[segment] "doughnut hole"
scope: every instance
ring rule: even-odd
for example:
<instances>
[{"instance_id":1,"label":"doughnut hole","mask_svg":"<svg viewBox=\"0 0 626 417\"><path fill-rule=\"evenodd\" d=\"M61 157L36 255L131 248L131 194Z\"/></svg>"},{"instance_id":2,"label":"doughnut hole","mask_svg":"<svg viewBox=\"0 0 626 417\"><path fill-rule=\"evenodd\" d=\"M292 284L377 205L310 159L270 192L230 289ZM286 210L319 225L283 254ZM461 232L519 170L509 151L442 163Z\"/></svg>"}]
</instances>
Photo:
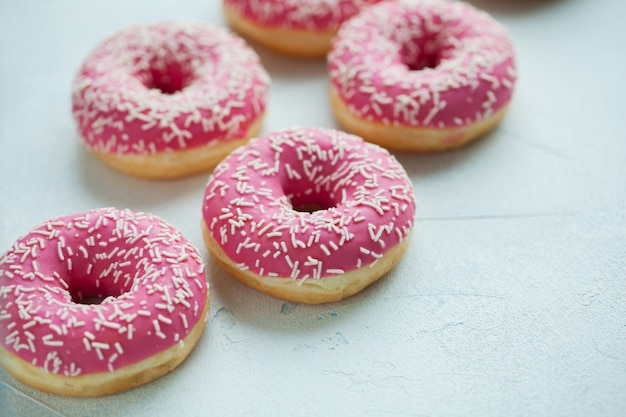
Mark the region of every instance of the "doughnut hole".
<instances>
[{"instance_id":1,"label":"doughnut hole","mask_svg":"<svg viewBox=\"0 0 626 417\"><path fill-rule=\"evenodd\" d=\"M72 302L79 304L100 304L106 299L111 297L116 298L130 291L132 282L128 283L120 282L115 282L111 279L99 280L99 286L95 285L93 278L86 275L73 275L67 281L69 286L68 290L71 296Z\"/></svg>"},{"instance_id":2,"label":"doughnut hole","mask_svg":"<svg viewBox=\"0 0 626 417\"><path fill-rule=\"evenodd\" d=\"M429 68L436 68L439 63L439 55L435 52L425 52L411 55L403 55L404 59L404 64L412 71L420 71Z\"/></svg>"},{"instance_id":3,"label":"doughnut hole","mask_svg":"<svg viewBox=\"0 0 626 417\"><path fill-rule=\"evenodd\" d=\"M148 89L155 89L166 95L172 95L183 91L189 85L193 82L193 74L191 70L188 66L184 66L178 61L171 57L170 58L166 57L156 57L148 64L147 68L140 70L137 76L141 81L144 86Z\"/></svg>"},{"instance_id":4,"label":"doughnut hole","mask_svg":"<svg viewBox=\"0 0 626 417\"><path fill-rule=\"evenodd\" d=\"M141 275L143 268L138 269L135 261L129 262L121 256L115 256L119 251L113 247L100 251L88 251L86 257L79 251L65 261L67 272L63 278L73 303L80 304L100 304L106 299L111 297L116 298L130 291L135 278ZM109 258L111 252L115 255Z\"/></svg>"},{"instance_id":5,"label":"doughnut hole","mask_svg":"<svg viewBox=\"0 0 626 417\"><path fill-rule=\"evenodd\" d=\"M399 46L399 53L402 63L411 71L418 71L435 68L441 63L441 51L444 46L440 40L445 39L445 36L441 36L446 30L447 26L441 17L437 16L424 17L404 16L395 25L395 27L387 33L393 43Z\"/></svg>"},{"instance_id":6,"label":"doughnut hole","mask_svg":"<svg viewBox=\"0 0 626 417\"><path fill-rule=\"evenodd\" d=\"M405 66L407 66L410 71L419 71L430 68L436 68L440 63L439 45L435 38L430 36L424 37L417 30L417 33L413 33L408 39L400 43L400 55Z\"/></svg>"},{"instance_id":7,"label":"doughnut hole","mask_svg":"<svg viewBox=\"0 0 626 417\"><path fill-rule=\"evenodd\" d=\"M311 188L307 190L312 190L307 194L305 191L304 193L288 194L287 197L291 204L294 211L311 213L316 211L325 210L336 207L335 201L326 193L314 193Z\"/></svg>"},{"instance_id":8,"label":"doughnut hole","mask_svg":"<svg viewBox=\"0 0 626 417\"><path fill-rule=\"evenodd\" d=\"M282 190L293 210L297 212L311 213L336 207L341 203L341 186L337 186L337 182L343 179L341 175L334 177L339 166L319 156L329 151L323 147L319 148L302 146L298 150L288 149L283 150L282 161L292 161L289 169L282 174ZM299 173L294 174L289 172Z\"/></svg>"},{"instance_id":9,"label":"doughnut hole","mask_svg":"<svg viewBox=\"0 0 626 417\"><path fill-rule=\"evenodd\" d=\"M70 294L72 298L72 302L76 304L93 305L97 304L101 304L104 300L110 297L117 298L113 294L109 294L105 295L98 293L93 295L89 294L86 290L84 296L82 291L72 290L74 289L70 288Z\"/></svg>"},{"instance_id":10,"label":"doughnut hole","mask_svg":"<svg viewBox=\"0 0 626 417\"><path fill-rule=\"evenodd\" d=\"M334 195L329 191L329 187L325 187L315 186L314 182L307 179L299 180L288 180L283 183L283 191L293 210L297 212L302 212L311 213L316 211L325 210L336 207L339 202L335 200Z\"/></svg>"}]
</instances>

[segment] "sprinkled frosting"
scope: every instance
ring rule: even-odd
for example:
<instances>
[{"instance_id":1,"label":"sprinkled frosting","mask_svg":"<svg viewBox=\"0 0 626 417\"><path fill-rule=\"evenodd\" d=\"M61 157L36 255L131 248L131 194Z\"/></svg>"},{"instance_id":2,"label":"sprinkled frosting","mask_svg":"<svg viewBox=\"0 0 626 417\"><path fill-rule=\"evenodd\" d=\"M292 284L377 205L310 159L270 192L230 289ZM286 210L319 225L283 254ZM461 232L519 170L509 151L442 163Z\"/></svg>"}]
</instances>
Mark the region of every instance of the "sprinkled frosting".
<instances>
[{"instance_id":1,"label":"sprinkled frosting","mask_svg":"<svg viewBox=\"0 0 626 417\"><path fill-rule=\"evenodd\" d=\"M72 376L112 371L136 363L181 342L201 317L208 296L203 264L198 252L176 229L153 215L113 209L100 209L76 215L62 217L45 222L17 241L0 259L0 346L24 360L48 372ZM100 299L99 304L86 304L89 300Z\"/></svg>"},{"instance_id":2,"label":"sprinkled frosting","mask_svg":"<svg viewBox=\"0 0 626 417\"><path fill-rule=\"evenodd\" d=\"M376 145L365 143L361 138L334 130L320 129L293 129L252 140L249 144L238 149L217 166L206 187L203 209L203 218L212 236L239 268L267 277L291 278L297 280L315 279L339 275L375 263L389 250L407 237L413 226L415 207L412 186L402 166L385 150Z\"/></svg>"},{"instance_id":3,"label":"sprinkled frosting","mask_svg":"<svg viewBox=\"0 0 626 417\"><path fill-rule=\"evenodd\" d=\"M137 25L118 32L97 46L81 67L75 79L72 96L73 110L79 132L89 147L99 152L125 154L150 154L196 147L216 141L227 141L243 138L250 126L265 110L269 79L256 53L238 37L223 29L192 22L169 21L148 25Z\"/></svg>"},{"instance_id":4,"label":"sprinkled frosting","mask_svg":"<svg viewBox=\"0 0 626 417\"><path fill-rule=\"evenodd\" d=\"M513 47L503 27L486 14L464 3L447 1L404 1L388 2L372 6L346 23L339 31L328 59L332 87L356 116L389 125L442 128L468 125L485 119L508 103L512 95L516 76Z\"/></svg>"},{"instance_id":5,"label":"sprinkled frosting","mask_svg":"<svg viewBox=\"0 0 626 417\"><path fill-rule=\"evenodd\" d=\"M383 0L225 0L225 2L232 7L240 14L247 17L248 19L266 26L319 31L324 30L337 30L342 23L359 12L364 7L370 4L378 3Z\"/></svg>"}]
</instances>

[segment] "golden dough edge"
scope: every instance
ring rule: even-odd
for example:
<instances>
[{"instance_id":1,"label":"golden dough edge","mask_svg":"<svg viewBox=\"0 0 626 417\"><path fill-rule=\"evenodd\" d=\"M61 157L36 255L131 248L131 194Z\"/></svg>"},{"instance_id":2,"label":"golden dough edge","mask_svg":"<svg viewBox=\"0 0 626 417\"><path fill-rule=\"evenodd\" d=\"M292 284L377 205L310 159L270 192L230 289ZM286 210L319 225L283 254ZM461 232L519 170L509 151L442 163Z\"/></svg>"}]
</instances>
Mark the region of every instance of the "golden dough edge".
<instances>
[{"instance_id":1,"label":"golden dough edge","mask_svg":"<svg viewBox=\"0 0 626 417\"><path fill-rule=\"evenodd\" d=\"M252 138L258 135L261 130L264 117L262 113L252 124L243 138L227 141L217 141L201 146L173 152L162 152L150 155L107 153L89 149L95 156L111 167L126 174L145 179L173 179L196 174L207 171L213 168L225 157L240 146L244 145Z\"/></svg>"},{"instance_id":2,"label":"golden dough edge","mask_svg":"<svg viewBox=\"0 0 626 417\"><path fill-rule=\"evenodd\" d=\"M238 13L232 6L223 2L223 11L228 25L235 31L243 36L260 44L267 48L280 53L294 57L305 58L318 58L325 57L331 47L332 39L336 36L337 30L318 31L314 32L298 29L293 29L277 28L259 25Z\"/></svg>"},{"instance_id":3,"label":"golden dough edge","mask_svg":"<svg viewBox=\"0 0 626 417\"><path fill-rule=\"evenodd\" d=\"M469 125L449 128L430 128L386 125L378 122L374 122L355 116L339 95L335 88L331 86L329 93L331 106L334 116L341 126L352 133L357 135L368 141L392 150L412 152L439 152L460 147L482 136L496 127L501 121L508 109L508 103L488 118Z\"/></svg>"},{"instance_id":4,"label":"golden dough edge","mask_svg":"<svg viewBox=\"0 0 626 417\"><path fill-rule=\"evenodd\" d=\"M113 372L106 372L73 376L69 376L48 372L21 359L16 355L8 351L0 345L0 365L16 379L38 390L59 395L75 397L98 397L125 391L151 382L173 370L186 359L196 345L206 325L210 308L210 297L208 287L206 303L199 321L194 326L187 336L169 348L143 361L118 369Z\"/></svg>"},{"instance_id":5,"label":"golden dough edge","mask_svg":"<svg viewBox=\"0 0 626 417\"><path fill-rule=\"evenodd\" d=\"M262 277L249 271L243 271L227 256L213 237L203 219L201 223L203 238L208 251L226 272L241 283L277 298L293 302L308 304L318 304L339 301L356 294L382 277L398 263L408 248L410 235L383 255L376 263L363 266L362 268L340 275L324 277L320 279L295 280L288 278Z\"/></svg>"}]
</instances>

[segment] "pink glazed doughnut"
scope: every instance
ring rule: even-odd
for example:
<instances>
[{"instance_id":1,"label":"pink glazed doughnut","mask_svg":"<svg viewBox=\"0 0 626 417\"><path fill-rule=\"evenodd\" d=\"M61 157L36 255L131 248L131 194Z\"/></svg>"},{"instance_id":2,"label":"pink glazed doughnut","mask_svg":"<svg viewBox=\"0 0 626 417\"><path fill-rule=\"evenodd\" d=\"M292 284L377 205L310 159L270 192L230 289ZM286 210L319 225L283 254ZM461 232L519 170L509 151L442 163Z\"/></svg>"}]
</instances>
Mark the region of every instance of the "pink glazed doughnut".
<instances>
[{"instance_id":1,"label":"pink glazed doughnut","mask_svg":"<svg viewBox=\"0 0 626 417\"><path fill-rule=\"evenodd\" d=\"M387 148L405 151L435 151L458 147L482 135L492 129L501 121L511 100L516 79L516 69L513 47L503 27L486 14L464 3L447 1L413 1L405 0L372 6L344 24L334 41L328 60L331 82L330 95L333 112L341 125L350 131Z\"/></svg>"},{"instance_id":2,"label":"pink glazed doughnut","mask_svg":"<svg viewBox=\"0 0 626 417\"><path fill-rule=\"evenodd\" d=\"M209 309L209 295L202 260L197 250L174 228L153 215L109 208L96 210L46 221L18 240L0 259L0 364L17 379L40 390L68 396L100 396L128 389L150 382L175 368L191 351L202 333Z\"/></svg>"},{"instance_id":3,"label":"pink glazed doughnut","mask_svg":"<svg viewBox=\"0 0 626 417\"><path fill-rule=\"evenodd\" d=\"M168 21L154 24L132 26L116 33L97 46L84 62L74 81L72 96L72 106L79 133L90 150L107 164L125 173L146 178L175 178L210 169L233 149L241 145L260 131L265 112L269 78L255 52L240 38L222 29L194 22Z\"/></svg>"},{"instance_id":4,"label":"pink glazed doughnut","mask_svg":"<svg viewBox=\"0 0 626 417\"><path fill-rule=\"evenodd\" d=\"M239 281L273 296L291 301L313 304L340 300L356 293L378 279L395 266L407 248L414 221L415 207L412 185L403 167L385 150L358 137L334 130L318 129L292 129L253 140L224 159L216 168L208 182L204 196L202 229L206 247L224 269Z\"/></svg>"},{"instance_id":5,"label":"pink glazed doughnut","mask_svg":"<svg viewBox=\"0 0 626 417\"><path fill-rule=\"evenodd\" d=\"M267 0L263 1L253 0L223 0L223 7L225 16L230 26L243 35L275 51L298 57L323 57L328 53L332 40L341 24L367 6L383 0Z\"/></svg>"}]
</instances>

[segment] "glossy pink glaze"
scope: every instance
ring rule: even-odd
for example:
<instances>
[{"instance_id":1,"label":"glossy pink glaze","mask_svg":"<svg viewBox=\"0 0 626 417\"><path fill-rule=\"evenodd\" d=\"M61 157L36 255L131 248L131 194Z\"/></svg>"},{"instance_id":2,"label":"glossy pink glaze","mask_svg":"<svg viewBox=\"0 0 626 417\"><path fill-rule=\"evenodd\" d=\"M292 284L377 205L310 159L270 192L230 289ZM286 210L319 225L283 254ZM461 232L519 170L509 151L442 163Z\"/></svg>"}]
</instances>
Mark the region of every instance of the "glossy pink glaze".
<instances>
[{"instance_id":1,"label":"glossy pink glaze","mask_svg":"<svg viewBox=\"0 0 626 417\"><path fill-rule=\"evenodd\" d=\"M174 228L153 215L113 209L100 209L50 220L36 227L17 241L0 259L0 344L8 351L48 372L73 376L112 371L141 361L180 343L200 319L207 300L207 287L203 263L197 250ZM79 303L95 297L103 300L98 304Z\"/></svg>"},{"instance_id":2,"label":"glossy pink glaze","mask_svg":"<svg viewBox=\"0 0 626 417\"><path fill-rule=\"evenodd\" d=\"M243 138L252 124L265 110L269 78L255 52L238 37L223 29L186 21L167 21L154 24L133 26L118 32L99 44L86 59L75 78L72 95L73 113L80 134L89 147L101 152L124 154L153 154L159 152L179 150Z\"/></svg>"},{"instance_id":3,"label":"glossy pink glaze","mask_svg":"<svg viewBox=\"0 0 626 417\"><path fill-rule=\"evenodd\" d=\"M365 143L361 138L338 131L312 128L287 130L252 140L249 144L238 149L217 166L206 187L202 216L212 235L232 261L242 269L267 277L280 277L300 280L324 278L375 264L380 257L408 236L414 222L415 206L412 185L403 167L385 150L376 145ZM305 207L320 206L319 210L311 212L295 211L294 207Z\"/></svg>"},{"instance_id":4,"label":"glossy pink glaze","mask_svg":"<svg viewBox=\"0 0 626 417\"><path fill-rule=\"evenodd\" d=\"M503 27L486 14L464 3L447 1L416 1L403 0L373 6L349 21L340 29L328 58L331 85L355 116L389 125L443 128L464 126L486 119L510 101L516 79L516 70L513 47Z\"/></svg>"},{"instance_id":5,"label":"glossy pink glaze","mask_svg":"<svg viewBox=\"0 0 626 417\"><path fill-rule=\"evenodd\" d=\"M337 30L342 23L357 13L366 6L377 3L384 0L266 0L262 1L256 0L223 0L229 5L234 8L237 12L258 25L290 29L298 29L316 31Z\"/></svg>"}]
</instances>

